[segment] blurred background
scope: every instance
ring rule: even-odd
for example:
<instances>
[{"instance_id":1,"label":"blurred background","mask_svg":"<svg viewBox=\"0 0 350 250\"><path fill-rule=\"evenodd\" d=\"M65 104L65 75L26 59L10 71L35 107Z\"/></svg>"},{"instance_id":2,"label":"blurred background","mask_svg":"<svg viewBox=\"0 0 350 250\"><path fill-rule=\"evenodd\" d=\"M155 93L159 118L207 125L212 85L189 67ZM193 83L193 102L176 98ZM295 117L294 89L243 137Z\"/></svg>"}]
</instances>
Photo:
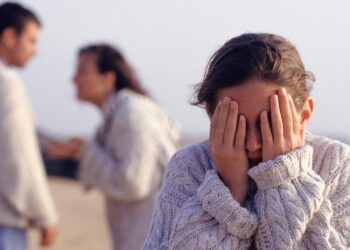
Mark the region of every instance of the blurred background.
<instances>
[{"instance_id":1,"label":"blurred background","mask_svg":"<svg viewBox=\"0 0 350 250\"><path fill-rule=\"evenodd\" d=\"M298 48L307 69L313 71L317 79L313 93L316 100L316 108L310 128L312 132L345 138L350 137L349 118L346 111L350 109L349 95L350 89L349 79L350 37L349 27L350 21L350 2L345 0L331 1L301 1L255 0L242 1L224 0L220 1L192 0L165 1L161 0L138 1L94 0L69 0L54 1L29 0L21 2L36 11L44 23L39 42L39 53L22 74L28 89L36 114L38 127L44 130L65 135L79 134L90 135L98 123L100 118L95 108L77 102L74 98L75 90L71 80L74 72L77 48L92 42L108 42L119 47L136 69L139 76L158 102L180 122L185 136L206 136L208 129L208 120L204 111L188 104L193 92L192 85L202 80L206 65L212 53L228 39L244 32L267 32L280 34L288 38Z\"/></svg>"},{"instance_id":2,"label":"blurred background","mask_svg":"<svg viewBox=\"0 0 350 250\"><path fill-rule=\"evenodd\" d=\"M94 107L79 103L75 100L75 89L72 82L72 78L75 68L77 48L93 42L107 42L120 48L136 70L143 84L149 89L153 96L182 126L183 144L193 143L206 138L209 122L204 110L190 105L194 84L200 82L211 54L230 38L245 32L263 32L276 33L286 37L296 46L300 53L307 69L314 73L317 79L312 94L316 101L316 107L309 131L349 142L350 134L349 126L350 118L347 112L350 108L349 94L350 90L349 70L350 46L350 2L345 0L331 1L316 0L308 1L249 0L245 1L222 0L218 1L200 0L178 0L174 1L154 0L143 1L89 0L64 0L58 1L24 0L19 2L34 10L42 20L44 25L39 40L39 53L24 71L20 72L30 96L35 113L37 126L44 135L65 136L69 137L75 135L90 136L100 121L99 114ZM75 183L64 180L51 179L50 184L57 202L61 216L61 234L57 245L52 249L105 249L108 244L101 211L102 202L97 192L87 196L81 195L82 191ZM93 248L95 242L99 248Z\"/></svg>"}]
</instances>

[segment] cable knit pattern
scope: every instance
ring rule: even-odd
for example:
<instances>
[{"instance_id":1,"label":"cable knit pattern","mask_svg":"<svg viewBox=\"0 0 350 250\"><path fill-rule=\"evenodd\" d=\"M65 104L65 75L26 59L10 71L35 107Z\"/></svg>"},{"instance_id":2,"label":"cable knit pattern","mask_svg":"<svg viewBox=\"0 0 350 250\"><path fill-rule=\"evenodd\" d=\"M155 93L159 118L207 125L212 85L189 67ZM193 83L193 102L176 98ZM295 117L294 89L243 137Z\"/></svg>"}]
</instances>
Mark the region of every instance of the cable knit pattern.
<instances>
[{"instance_id":1,"label":"cable knit pattern","mask_svg":"<svg viewBox=\"0 0 350 250\"><path fill-rule=\"evenodd\" d=\"M280 156L273 160L261 163L257 166L251 169L248 173L255 181L258 187L258 191L255 198L256 202L256 206L259 216L259 228L257 232L257 239L263 239L263 235L269 235L274 236L269 239L257 240L257 246L262 249L270 249L272 245L276 249L288 249L297 247L306 229L307 224L321 205L323 196L324 184L323 180L312 170L312 155L313 151L311 146L307 145L303 147L285 155Z\"/></svg>"},{"instance_id":2,"label":"cable knit pattern","mask_svg":"<svg viewBox=\"0 0 350 250\"><path fill-rule=\"evenodd\" d=\"M148 239L145 244L144 249L247 249L251 246L252 236L255 232L258 222L256 215L245 208L240 206L238 202L233 199L229 191L219 178L213 167L213 164L209 154L207 143L203 143L186 149L179 152L173 157L167 169L162 189L163 191L160 195Z\"/></svg>"},{"instance_id":3,"label":"cable knit pattern","mask_svg":"<svg viewBox=\"0 0 350 250\"><path fill-rule=\"evenodd\" d=\"M248 249L252 247L259 249L350 249L350 150L348 146L337 141L307 133L305 146L266 162L261 163L250 169L248 173L257 187L256 193L251 189L244 207L234 200L229 191L217 175L207 142L191 146L180 151L173 157L168 167L162 189L153 218L153 222L143 249Z\"/></svg>"},{"instance_id":4,"label":"cable knit pattern","mask_svg":"<svg viewBox=\"0 0 350 250\"><path fill-rule=\"evenodd\" d=\"M198 190L198 196L202 204L203 209L213 216L220 224L228 232L240 238L245 239L249 239L252 235L256 228L257 217L244 208L242 208L238 202L233 199L229 190L223 183L218 176L215 170L211 170L206 173L206 176L203 182L200 186Z\"/></svg>"}]
</instances>

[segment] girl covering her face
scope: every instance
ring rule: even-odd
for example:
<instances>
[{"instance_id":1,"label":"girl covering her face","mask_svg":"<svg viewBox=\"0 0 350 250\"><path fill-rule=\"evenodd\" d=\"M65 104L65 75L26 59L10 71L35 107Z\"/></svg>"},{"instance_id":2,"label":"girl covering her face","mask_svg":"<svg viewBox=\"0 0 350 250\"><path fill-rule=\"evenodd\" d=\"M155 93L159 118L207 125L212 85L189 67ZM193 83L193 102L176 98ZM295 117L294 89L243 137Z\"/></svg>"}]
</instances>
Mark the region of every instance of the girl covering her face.
<instances>
[{"instance_id":1,"label":"girl covering her face","mask_svg":"<svg viewBox=\"0 0 350 250\"><path fill-rule=\"evenodd\" d=\"M305 129L311 118L314 107L314 101L310 96L310 82L315 81L312 73L306 71L297 50L283 37L271 34L253 33L238 36L228 41L214 54L209 63L203 82L197 85L195 104L204 106L211 120L209 140L180 150L173 157L167 169L161 192L154 215L152 226L143 249L346 249L350 247L350 188L350 150L348 146L337 141L308 133Z\"/></svg>"}]
</instances>

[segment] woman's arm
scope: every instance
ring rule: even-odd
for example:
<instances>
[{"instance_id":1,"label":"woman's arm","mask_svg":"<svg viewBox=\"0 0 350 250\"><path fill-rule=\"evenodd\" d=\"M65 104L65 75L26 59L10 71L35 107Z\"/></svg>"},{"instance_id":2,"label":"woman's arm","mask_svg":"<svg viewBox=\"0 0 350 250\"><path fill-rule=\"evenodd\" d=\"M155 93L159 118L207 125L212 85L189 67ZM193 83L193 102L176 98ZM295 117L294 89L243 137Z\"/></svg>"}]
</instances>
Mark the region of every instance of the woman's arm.
<instances>
[{"instance_id":1,"label":"woman's arm","mask_svg":"<svg viewBox=\"0 0 350 250\"><path fill-rule=\"evenodd\" d=\"M159 166L159 149L160 145L157 141L155 128L150 126L150 119L157 119L146 114L142 113L142 107L137 107L133 104L127 103L118 113L112 121L108 140L112 142L112 147L104 147L93 141L85 144L81 150L79 155L80 163L80 178L87 186L95 186L107 195L116 199L126 201L132 201L142 199L151 193L155 188L163 174Z\"/></svg>"},{"instance_id":2,"label":"woman's arm","mask_svg":"<svg viewBox=\"0 0 350 250\"><path fill-rule=\"evenodd\" d=\"M143 249L248 249L250 245L257 226L257 219L256 215L240 205L232 196L229 190L220 179L215 170L210 170L204 173L196 161L192 160L193 156L184 155L180 152L174 156L169 165L168 169L154 215L153 222ZM199 180L195 175L201 172L203 180ZM184 151L188 154L190 150Z\"/></svg>"}]
</instances>

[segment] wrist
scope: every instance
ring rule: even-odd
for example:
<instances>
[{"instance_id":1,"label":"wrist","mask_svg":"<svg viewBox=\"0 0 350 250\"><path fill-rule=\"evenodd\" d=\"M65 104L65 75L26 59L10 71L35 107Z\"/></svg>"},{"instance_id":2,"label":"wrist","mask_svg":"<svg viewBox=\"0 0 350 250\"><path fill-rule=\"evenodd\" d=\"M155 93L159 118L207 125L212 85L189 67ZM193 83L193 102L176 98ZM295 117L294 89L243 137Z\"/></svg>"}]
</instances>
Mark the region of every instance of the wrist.
<instances>
[{"instance_id":1,"label":"wrist","mask_svg":"<svg viewBox=\"0 0 350 250\"><path fill-rule=\"evenodd\" d=\"M245 185L237 185L228 187L230 191L230 192L234 199L242 205L243 204L245 200L249 189L249 185L247 184L243 184Z\"/></svg>"}]
</instances>

